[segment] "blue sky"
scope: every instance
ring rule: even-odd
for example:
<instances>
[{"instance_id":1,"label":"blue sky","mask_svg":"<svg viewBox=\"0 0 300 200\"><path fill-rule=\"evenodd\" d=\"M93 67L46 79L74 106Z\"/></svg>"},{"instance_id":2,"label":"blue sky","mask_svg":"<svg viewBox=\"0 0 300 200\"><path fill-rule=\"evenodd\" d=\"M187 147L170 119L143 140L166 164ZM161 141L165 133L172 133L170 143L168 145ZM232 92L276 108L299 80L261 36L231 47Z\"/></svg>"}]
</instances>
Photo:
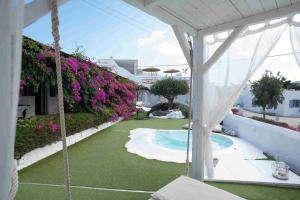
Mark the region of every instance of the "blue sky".
<instances>
[{"instance_id":1,"label":"blue sky","mask_svg":"<svg viewBox=\"0 0 300 200\"><path fill-rule=\"evenodd\" d=\"M86 51L87 56L97 59L113 57L115 58L138 59L141 66L148 66L178 64L186 63L186 62L176 39L170 27L166 24L127 4L121 0L71 0L59 9L61 42L62 50L69 53L74 52L76 46L83 46ZM293 55L268 58L252 79L258 79L266 69L276 72L280 70L283 75L292 80L300 80L300 70L295 61ZM51 44L53 41L51 33L50 15L47 15L28 27L24 29L24 35L46 44ZM288 32L286 32L276 46L271 54L291 53L291 48L289 42Z\"/></svg>"}]
</instances>

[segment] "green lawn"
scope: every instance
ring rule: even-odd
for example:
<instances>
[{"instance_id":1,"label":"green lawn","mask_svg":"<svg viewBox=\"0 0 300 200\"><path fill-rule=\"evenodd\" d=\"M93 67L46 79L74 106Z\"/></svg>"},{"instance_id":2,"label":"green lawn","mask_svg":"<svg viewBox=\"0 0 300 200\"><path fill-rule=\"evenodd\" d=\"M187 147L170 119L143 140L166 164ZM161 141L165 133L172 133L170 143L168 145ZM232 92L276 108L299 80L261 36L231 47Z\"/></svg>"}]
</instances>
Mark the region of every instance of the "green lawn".
<instances>
[{"instance_id":1,"label":"green lawn","mask_svg":"<svg viewBox=\"0 0 300 200\"><path fill-rule=\"evenodd\" d=\"M72 185L82 186L129 189L151 191L155 191L180 175L185 173L186 168L184 164L177 164L145 159L136 155L128 153L124 146L128 139L129 130L137 128L179 129L188 120L130 120L121 122L69 148L69 154ZM63 171L62 153L60 152L29 167L19 172L20 182L43 183L64 185ZM294 189L272 187L245 185L227 184L213 183L212 185L219 187L243 197L254 200L263 199L271 200L282 199L287 200L300 199L300 190ZM56 186L32 185L21 184L16 199L23 200L32 200L41 199L46 200L59 199L63 199L64 195L64 188ZM150 194L140 193L117 192L74 188L72 190L74 200L89 199L147 199Z\"/></svg>"}]
</instances>

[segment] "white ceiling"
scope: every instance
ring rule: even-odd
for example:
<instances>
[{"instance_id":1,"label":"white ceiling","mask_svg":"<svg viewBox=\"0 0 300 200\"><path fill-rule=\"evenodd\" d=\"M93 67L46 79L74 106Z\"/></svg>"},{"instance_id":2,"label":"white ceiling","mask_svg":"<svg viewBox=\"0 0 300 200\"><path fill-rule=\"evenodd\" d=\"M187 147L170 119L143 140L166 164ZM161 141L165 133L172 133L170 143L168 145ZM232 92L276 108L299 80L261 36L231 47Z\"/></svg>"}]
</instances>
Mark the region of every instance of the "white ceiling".
<instances>
[{"instance_id":1,"label":"white ceiling","mask_svg":"<svg viewBox=\"0 0 300 200\"><path fill-rule=\"evenodd\" d=\"M295 5L299 4L300 0L125 0L126 2L150 14L171 25L179 25L185 28L189 33L189 30L200 30L218 26L258 15L282 8L287 7L291 8Z\"/></svg>"}]
</instances>

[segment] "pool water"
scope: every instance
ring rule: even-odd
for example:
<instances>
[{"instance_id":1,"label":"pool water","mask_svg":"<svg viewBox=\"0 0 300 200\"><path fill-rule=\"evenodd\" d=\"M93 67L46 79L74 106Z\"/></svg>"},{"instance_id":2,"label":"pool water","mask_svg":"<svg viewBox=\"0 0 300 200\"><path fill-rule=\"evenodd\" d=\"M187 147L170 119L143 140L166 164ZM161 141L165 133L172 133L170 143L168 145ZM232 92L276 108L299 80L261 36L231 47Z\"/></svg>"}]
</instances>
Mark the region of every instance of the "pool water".
<instances>
[{"instance_id":1,"label":"pool water","mask_svg":"<svg viewBox=\"0 0 300 200\"><path fill-rule=\"evenodd\" d=\"M166 148L178 150L186 150L187 146L187 141L188 131L186 130L171 130L173 131L165 130L157 130L155 133L154 142L159 145ZM213 150L221 150L229 147L233 145L233 141L230 139L218 134L213 133L211 136ZM190 139L190 149L192 149L192 139Z\"/></svg>"}]
</instances>

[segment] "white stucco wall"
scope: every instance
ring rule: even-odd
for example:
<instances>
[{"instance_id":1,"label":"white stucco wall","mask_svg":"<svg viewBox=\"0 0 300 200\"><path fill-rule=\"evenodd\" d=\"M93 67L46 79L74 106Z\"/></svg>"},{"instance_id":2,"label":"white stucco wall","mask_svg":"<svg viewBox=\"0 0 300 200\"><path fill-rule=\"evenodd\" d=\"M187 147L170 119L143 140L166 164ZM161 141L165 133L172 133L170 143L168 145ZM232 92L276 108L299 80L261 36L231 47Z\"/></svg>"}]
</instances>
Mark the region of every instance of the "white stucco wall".
<instances>
[{"instance_id":1,"label":"white stucco wall","mask_svg":"<svg viewBox=\"0 0 300 200\"><path fill-rule=\"evenodd\" d=\"M48 106L47 104L48 108L48 114L57 114L59 112L58 103L58 97L56 96L57 97L52 97L48 96Z\"/></svg>"},{"instance_id":2,"label":"white stucco wall","mask_svg":"<svg viewBox=\"0 0 300 200\"><path fill-rule=\"evenodd\" d=\"M26 107L27 110L26 113L26 117L30 117L35 115L35 96L21 96L20 94L19 98L18 113L18 117L22 117L22 113ZM27 105L25 106L22 105ZM23 106L20 106L21 105Z\"/></svg>"},{"instance_id":3,"label":"white stucco wall","mask_svg":"<svg viewBox=\"0 0 300 200\"><path fill-rule=\"evenodd\" d=\"M283 103L278 105L277 109L267 109L266 112L269 113L274 114L278 116L297 117L300 117L300 108L290 108L289 105L290 100L294 100L299 99L300 101L300 91L290 90L284 90L283 95L285 99L284 99ZM263 108L259 107L252 106L252 102L253 96L251 92L250 85L247 85L236 103L236 104L240 104L243 108L247 110L261 113Z\"/></svg>"},{"instance_id":4,"label":"white stucco wall","mask_svg":"<svg viewBox=\"0 0 300 200\"><path fill-rule=\"evenodd\" d=\"M280 160L284 161L289 164L290 168L296 172L296 173L300 174L300 161L299 157L300 153L300 132L295 131L280 127L257 121L249 118L243 117L236 115L229 114L225 118L223 122L224 129L226 128L237 131L239 137L251 143L256 146L264 152L273 157L278 156Z\"/></svg>"}]
</instances>

